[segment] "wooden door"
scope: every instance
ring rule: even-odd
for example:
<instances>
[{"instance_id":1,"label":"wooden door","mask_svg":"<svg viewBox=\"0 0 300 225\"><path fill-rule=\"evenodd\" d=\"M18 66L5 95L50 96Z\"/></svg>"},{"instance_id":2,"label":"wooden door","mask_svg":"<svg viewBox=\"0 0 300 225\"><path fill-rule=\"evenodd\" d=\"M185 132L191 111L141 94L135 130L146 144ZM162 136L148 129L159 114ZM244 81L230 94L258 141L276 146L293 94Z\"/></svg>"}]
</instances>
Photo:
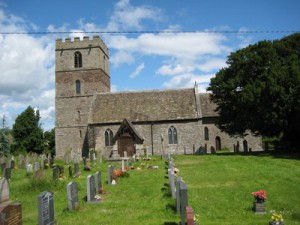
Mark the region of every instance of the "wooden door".
<instances>
[{"instance_id":1,"label":"wooden door","mask_svg":"<svg viewBox=\"0 0 300 225\"><path fill-rule=\"evenodd\" d=\"M133 137L128 134L125 134L120 137L118 141L118 154L122 157L124 157L124 153L126 150L128 158L129 157L132 156L135 154L135 150L134 141Z\"/></svg>"}]
</instances>

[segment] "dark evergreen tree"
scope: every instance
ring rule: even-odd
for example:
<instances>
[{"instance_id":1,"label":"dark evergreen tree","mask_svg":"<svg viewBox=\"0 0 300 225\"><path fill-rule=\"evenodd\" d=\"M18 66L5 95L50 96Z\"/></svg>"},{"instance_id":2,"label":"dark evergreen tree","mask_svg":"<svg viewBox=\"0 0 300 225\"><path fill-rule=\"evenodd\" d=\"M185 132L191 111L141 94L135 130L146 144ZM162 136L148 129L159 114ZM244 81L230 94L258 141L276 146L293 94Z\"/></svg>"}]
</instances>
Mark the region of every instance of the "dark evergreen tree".
<instances>
[{"instance_id":1,"label":"dark evergreen tree","mask_svg":"<svg viewBox=\"0 0 300 225\"><path fill-rule=\"evenodd\" d=\"M40 110L34 110L30 105L28 108L17 117L13 126L13 135L15 144L14 149L15 151L20 152L31 152L42 153L44 149L43 140L43 131L39 123L40 118L39 111Z\"/></svg>"},{"instance_id":2,"label":"dark evergreen tree","mask_svg":"<svg viewBox=\"0 0 300 225\"><path fill-rule=\"evenodd\" d=\"M230 54L227 61L228 67L221 69L211 81L208 90L212 91L211 100L218 105L217 110L220 114L220 118L218 124L221 130L233 135L244 135L246 130L250 130L252 133L269 137L279 136L283 142L291 147L300 147L300 142L297 140L300 136L300 38L300 34L296 33L280 40L272 41L262 41Z\"/></svg>"}]
</instances>

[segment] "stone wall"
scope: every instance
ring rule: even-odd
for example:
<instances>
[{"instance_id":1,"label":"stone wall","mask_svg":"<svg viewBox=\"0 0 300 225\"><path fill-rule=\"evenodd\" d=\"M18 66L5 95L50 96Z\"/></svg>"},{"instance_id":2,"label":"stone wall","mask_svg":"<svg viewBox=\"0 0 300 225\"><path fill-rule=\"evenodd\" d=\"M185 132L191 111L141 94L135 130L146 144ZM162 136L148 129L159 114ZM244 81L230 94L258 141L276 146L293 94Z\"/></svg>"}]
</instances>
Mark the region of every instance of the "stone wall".
<instances>
[{"instance_id":1,"label":"stone wall","mask_svg":"<svg viewBox=\"0 0 300 225\"><path fill-rule=\"evenodd\" d=\"M217 136L221 138L221 148L227 148L232 151L234 150L233 145L239 141L240 145L240 151L243 151L243 141L247 140L249 148L253 150L262 150L261 139L260 137L255 137L250 135L244 138L233 138L221 131L213 124L205 124L203 125L201 120L197 121L173 122L167 122L139 124L133 124L138 133L144 138L144 143L142 147L147 148L149 154L159 155L170 152L173 154L192 154L194 150L196 151L201 147L207 147L207 152L210 153L212 148L216 149L216 144L215 140ZM93 125L95 130L95 148L102 151L107 158L110 154L112 149L105 147L105 138L104 134L107 129L111 129L115 135L120 125L118 124L109 125ZM168 130L172 125L177 129L178 137L178 144L169 144L168 137ZM204 128L207 127L209 131L209 140L204 140ZM117 143L113 148L117 150Z\"/></svg>"}]
</instances>

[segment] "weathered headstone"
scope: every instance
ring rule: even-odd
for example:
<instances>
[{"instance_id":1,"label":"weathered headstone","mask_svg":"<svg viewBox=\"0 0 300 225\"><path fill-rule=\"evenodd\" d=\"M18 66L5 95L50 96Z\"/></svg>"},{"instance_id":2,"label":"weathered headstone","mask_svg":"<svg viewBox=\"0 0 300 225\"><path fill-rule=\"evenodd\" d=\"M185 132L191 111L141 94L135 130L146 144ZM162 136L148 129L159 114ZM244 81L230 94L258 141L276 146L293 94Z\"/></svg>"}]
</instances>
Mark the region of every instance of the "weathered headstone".
<instances>
[{"instance_id":1,"label":"weathered headstone","mask_svg":"<svg viewBox=\"0 0 300 225\"><path fill-rule=\"evenodd\" d=\"M54 194L50 192L44 191L46 192L42 192L38 197L38 224L41 225L54 225Z\"/></svg>"},{"instance_id":2,"label":"weathered headstone","mask_svg":"<svg viewBox=\"0 0 300 225\"><path fill-rule=\"evenodd\" d=\"M172 197L173 198L175 199L176 197L176 193L174 192L176 192L175 188L176 190L175 185L175 179L174 170L172 169L168 169L169 185L171 189Z\"/></svg>"},{"instance_id":3,"label":"weathered headstone","mask_svg":"<svg viewBox=\"0 0 300 225\"><path fill-rule=\"evenodd\" d=\"M179 176L178 175L176 182L175 181L176 191L176 212L179 213L180 213L180 183L182 180L183 179Z\"/></svg>"},{"instance_id":4,"label":"weathered headstone","mask_svg":"<svg viewBox=\"0 0 300 225\"><path fill-rule=\"evenodd\" d=\"M9 193L10 193L8 180L4 178L1 178L0 181L0 203L1 203L9 201Z\"/></svg>"},{"instance_id":5,"label":"weathered headstone","mask_svg":"<svg viewBox=\"0 0 300 225\"><path fill-rule=\"evenodd\" d=\"M12 158L10 165L10 168L13 169L15 169L15 162Z\"/></svg>"},{"instance_id":6,"label":"weathered headstone","mask_svg":"<svg viewBox=\"0 0 300 225\"><path fill-rule=\"evenodd\" d=\"M101 176L101 172L97 171L95 174L95 180L96 194L99 194L100 193L100 189L102 186Z\"/></svg>"},{"instance_id":7,"label":"weathered headstone","mask_svg":"<svg viewBox=\"0 0 300 225\"><path fill-rule=\"evenodd\" d=\"M41 169L40 165L38 161L37 161L35 162L34 163L34 171L39 171Z\"/></svg>"},{"instance_id":8,"label":"weathered headstone","mask_svg":"<svg viewBox=\"0 0 300 225\"><path fill-rule=\"evenodd\" d=\"M95 183L95 179L94 175L88 175L87 180L87 202L93 202L95 201L96 191Z\"/></svg>"},{"instance_id":9,"label":"weathered headstone","mask_svg":"<svg viewBox=\"0 0 300 225\"><path fill-rule=\"evenodd\" d=\"M27 174L32 174L33 172L33 168L32 164L29 164L26 166Z\"/></svg>"},{"instance_id":10,"label":"weathered headstone","mask_svg":"<svg viewBox=\"0 0 300 225\"><path fill-rule=\"evenodd\" d=\"M70 182L67 186L67 193L68 205L68 209L71 211L78 210L79 208L79 201L78 192L77 183L75 182Z\"/></svg>"},{"instance_id":11,"label":"weathered headstone","mask_svg":"<svg viewBox=\"0 0 300 225\"><path fill-rule=\"evenodd\" d=\"M11 168L5 168L4 173L4 177L9 181L11 178Z\"/></svg>"},{"instance_id":12,"label":"weathered headstone","mask_svg":"<svg viewBox=\"0 0 300 225\"><path fill-rule=\"evenodd\" d=\"M73 176L73 170L71 165L69 165L68 168L69 173L69 177L72 178Z\"/></svg>"},{"instance_id":13,"label":"weathered headstone","mask_svg":"<svg viewBox=\"0 0 300 225\"><path fill-rule=\"evenodd\" d=\"M187 187L185 183L181 181L180 184L180 204L181 220L181 224L183 225L187 224L185 223L186 221L186 208L188 205L188 204Z\"/></svg>"},{"instance_id":14,"label":"weathered headstone","mask_svg":"<svg viewBox=\"0 0 300 225\"><path fill-rule=\"evenodd\" d=\"M74 173L76 177L79 172L79 163L74 163Z\"/></svg>"},{"instance_id":15,"label":"weathered headstone","mask_svg":"<svg viewBox=\"0 0 300 225\"><path fill-rule=\"evenodd\" d=\"M54 167L53 168L53 180L57 180L59 177L59 170L57 166L56 166Z\"/></svg>"},{"instance_id":16,"label":"weathered headstone","mask_svg":"<svg viewBox=\"0 0 300 225\"><path fill-rule=\"evenodd\" d=\"M6 162L2 162L4 163L1 163L1 172L5 172L4 171L6 167Z\"/></svg>"},{"instance_id":17,"label":"weathered headstone","mask_svg":"<svg viewBox=\"0 0 300 225\"><path fill-rule=\"evenodd\" d=\"M114 166L110 165L108 167L108 185L111 185L112 183L114 170Z\"/></svg>"},{"instance_id":18,"label":"weathered headstone","mask_svg":"<svg viewBox=\"0 0 300 225\"><path fill-rule=\"evenodd\" d=\"M12 203L8 204L4 204L0 205L0 224L3 225L22 225L22 207L21 203Z\"/></svg>"}]
</instances>

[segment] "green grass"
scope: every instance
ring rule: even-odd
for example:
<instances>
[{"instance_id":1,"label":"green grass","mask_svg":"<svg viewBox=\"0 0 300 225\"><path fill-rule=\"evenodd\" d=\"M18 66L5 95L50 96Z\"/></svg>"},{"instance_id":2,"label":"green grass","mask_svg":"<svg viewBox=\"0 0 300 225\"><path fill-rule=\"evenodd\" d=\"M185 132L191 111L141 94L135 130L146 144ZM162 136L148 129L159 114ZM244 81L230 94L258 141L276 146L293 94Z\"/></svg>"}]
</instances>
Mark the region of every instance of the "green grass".
<instances>
[{"instance_id":1,"label":"green grass","mask_svg":"<svg viewBox=\"0 0 300 225\"><path fill-rule=\"evenodd\" d=\"M271 209L280 210L285 209L286 213L284 216L285 224L291 225L300 224L300 160L291 158L277 157L266 155L247 155L218 154L214 155L194 156L174 156L176 167L180 170L179 174L184 180L188 187L189 204L199 216L200 224L211 225L216 224L262 225L268 224ZM180 220L180 216L174 212L175 202L169 195L164 161L157 157L155 161L145 163L159 166L159 170L147 169L129 171L131 177L121 178L116 186L108 186L105 182L107 178L107 169L108 163L92 164L92 171L82 171L83 166L81 166L82 177L63 180L52 182L52 169L44 170L43 178L39 180L33 177L28 177L25 170L17 169L12 171L12 178L10 184L10 199L22 203L24 225L36 225L38 218L37 196L45 190L54 192L56 224L65 225L85 224L90 225L94 224L101 225L138 225L142 224L153 225L166 225L177 224ZM86 195L86 178L89 174L93 174L97 171L101 171L104 187L108 194L102 196L103 201L99 204L86 204L83 199ZM80 202L80 210L75 212L67 212L66 186L71 180L78 183ZM266 189L268 198L267 203L267 215L255 215L252 211L253 198L251 193L260 189ZM65 173L68 171L65 165Z\"/></svg>"}]
</instances>

